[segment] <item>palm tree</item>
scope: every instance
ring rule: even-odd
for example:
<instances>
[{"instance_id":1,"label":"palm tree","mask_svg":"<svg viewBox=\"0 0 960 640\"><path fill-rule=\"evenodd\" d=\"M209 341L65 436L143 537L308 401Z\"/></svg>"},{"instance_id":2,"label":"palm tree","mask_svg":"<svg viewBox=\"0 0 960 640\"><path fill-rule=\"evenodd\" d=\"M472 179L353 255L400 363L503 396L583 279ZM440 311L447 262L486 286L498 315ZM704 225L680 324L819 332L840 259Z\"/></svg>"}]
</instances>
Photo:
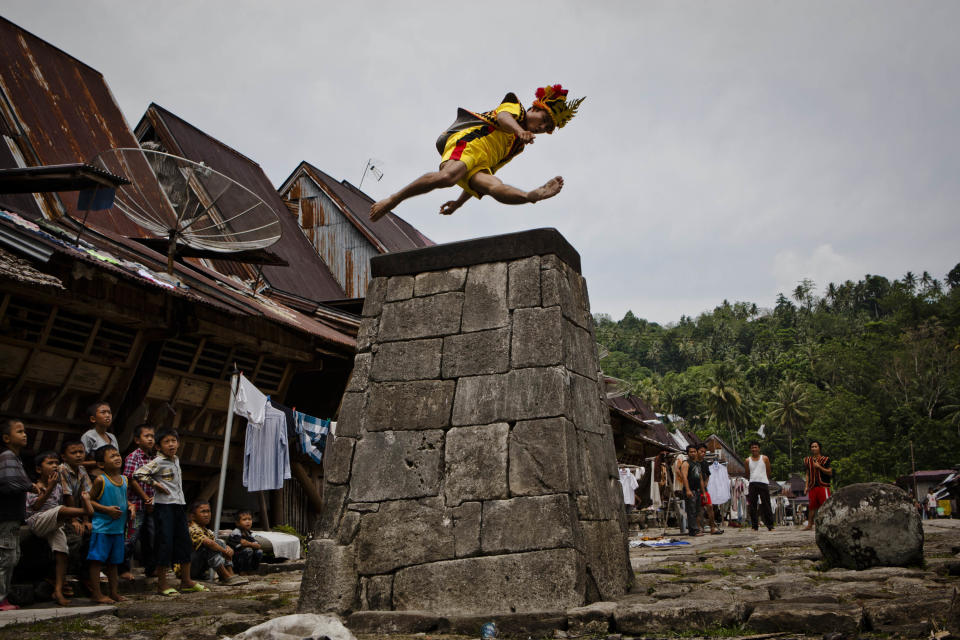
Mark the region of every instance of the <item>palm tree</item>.
<instances>
[{"instance_id":1,"label":"palm tree","mask_svg":"<svg viewBox=\"0 0 960 640\"><path fill-rule=\"evenodd\" d=\"M744 409L741 395L734 385L737 379L737 371L730 363L724 362L716 365L707 381L707 385L702 390L704 394L709 415L719 424L724 424L727 428L731 438L731 444L736 449L739 445L739 433L737 428L744 415Z\"/></svg>"},{"instance_id":2,"label":"palm tree","mask_svg":"<svg viewBox=\"0 0 960 640\"><path fill-rule=\"evenodd\" d=\"M769 416L781 429L785 429L788 435L788 452L789 460L792 470L792 436L795 431L801 431L805 425L811 421L810 410L811 397L808 388L803 383L788 377L781 383L775 399L769 403Z\"/></svg>"}]
</instances>

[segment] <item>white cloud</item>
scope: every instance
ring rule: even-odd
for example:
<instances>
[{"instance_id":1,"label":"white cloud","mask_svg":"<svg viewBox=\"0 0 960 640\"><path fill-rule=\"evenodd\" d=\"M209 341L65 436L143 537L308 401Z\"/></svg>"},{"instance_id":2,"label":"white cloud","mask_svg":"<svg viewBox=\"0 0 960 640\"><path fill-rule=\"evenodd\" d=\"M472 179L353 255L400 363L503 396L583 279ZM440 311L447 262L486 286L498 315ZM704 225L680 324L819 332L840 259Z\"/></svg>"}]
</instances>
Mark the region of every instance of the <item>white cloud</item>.
<instances>
[{"instance_id":1,"label":"white cloud","mask_svg":"<svg viewBox=\"0 0 960 640\"><path fill-rule=\"evenodd\" d=\"M815 291L821 293L830 282L839 283L848 279L859 279L865 272L862 265L856 260L837 253L830 244L822 244L807 255L795 250L781 250L773 257L773 275L775 279L777 293L783 293L788 296L802 280L809 279L815 283Z\"/></svg>"}]
</instances>

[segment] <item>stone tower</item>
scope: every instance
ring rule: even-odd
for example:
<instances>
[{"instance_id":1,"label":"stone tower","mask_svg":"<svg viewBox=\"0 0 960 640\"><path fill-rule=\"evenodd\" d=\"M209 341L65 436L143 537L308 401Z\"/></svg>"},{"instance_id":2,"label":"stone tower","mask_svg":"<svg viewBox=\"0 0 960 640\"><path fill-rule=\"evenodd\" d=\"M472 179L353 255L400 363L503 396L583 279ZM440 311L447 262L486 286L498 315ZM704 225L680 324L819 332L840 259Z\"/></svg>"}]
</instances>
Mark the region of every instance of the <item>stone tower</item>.
<instances>
[{"instance_id":1,"label":"stone tower","mask_svg":"<svg viewBox=\"0 0 960 640\"><path fill-rule=\"evenodd\" d=\"M374 257L353 372L341 407L336 436L325 456L324 506L318 539L310 544L300 601L300 611L418 610L446 614L490 614L564 609L624 595L632 580L626 545L624 512L608 412L602 399L591 314L578 254L555 229L541 229Z\"/></svg>"}]
</instances>

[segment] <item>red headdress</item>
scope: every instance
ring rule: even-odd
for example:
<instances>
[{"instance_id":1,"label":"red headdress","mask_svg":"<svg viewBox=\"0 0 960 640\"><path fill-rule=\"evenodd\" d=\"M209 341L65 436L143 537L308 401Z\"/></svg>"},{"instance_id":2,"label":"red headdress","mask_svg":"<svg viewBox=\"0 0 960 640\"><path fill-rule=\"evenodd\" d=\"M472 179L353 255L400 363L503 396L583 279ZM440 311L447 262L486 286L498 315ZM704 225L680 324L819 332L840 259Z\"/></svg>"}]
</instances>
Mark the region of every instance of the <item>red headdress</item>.
<instances>
[{"instance_id":1,"label":"red headdress","mask_svg":"<svg viewBox=\"0 0 960 640\"><path fill-rule=\"evenodd\" d=\"M558 84L541 87L536 90L533 106L547 111L551 116L557 128L562 128L573 118L585 97L569 100L567 99L568 91Z\"/></svg>"}]
</instances>

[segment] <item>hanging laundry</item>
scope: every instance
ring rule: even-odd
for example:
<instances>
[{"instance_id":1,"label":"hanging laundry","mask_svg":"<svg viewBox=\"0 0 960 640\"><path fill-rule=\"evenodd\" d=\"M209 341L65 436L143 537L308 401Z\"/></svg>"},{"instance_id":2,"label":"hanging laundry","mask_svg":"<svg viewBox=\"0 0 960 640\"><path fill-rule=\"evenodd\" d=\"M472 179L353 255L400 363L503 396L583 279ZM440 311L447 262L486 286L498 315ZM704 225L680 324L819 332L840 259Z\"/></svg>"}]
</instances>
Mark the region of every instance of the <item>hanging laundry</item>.
<instances>
[{"instance_id":1,"label":"hanging laundry","mask_svg":"<svg viewBox=\"0 0 960 640\"><path fill-rule=\"evenodd\" d=\"M281 489L285 480L291 477L285 414L271 405L266 405L263 422L259 428L248 422L246 433L243 474L243 484L250 492Z\"/></svg>"},{"instance_id":2,"label":"hanging laundry","mask_svg":"<svg viewBox=\"0 0 960 640\"><path fill-rule=\"evenodd\" d=\"M714 460L709 467L710 473L707 485L707 490L711 498L712 503L717 506L724 504L730 500L730 482L727 467Z\"/></svg>"},{"instance_id":3,"label":"hanging laundry","mask_svg":"<svg viewBox=\"0 0 960 640\"><path fill-rule=\"evenodd\" d=\"M317 418L300 412L294 412L299 443L299 447L302 452L310 456L312 460L318 464L322 462L322 457L328 435L331 429L331 420Z\"/></svg>"},{"instance_id":4,"label":"hanging laundry","mask_svg":"<svg viewBox=\"0 0 960 640\"><path fill-rule=\"evenodd\" d=\"M659 509L662 505L660 486L658 483L653 481L656 474L656 468L657 460L650 461L651 469L651 474L650 495L652 508Z\"/></svg>"},{"instance_id":5,"label":"hanging laundry","mask_svg":"<svg viewBox=\"0 0 960 640\"><path fill-rule=\"evenodd\" d=\"M268 397L261 392L241 373L239 380L235 401L234 409L234 413L246 418L249 425L259 428L264 424L265 412Z\"/></svg>"},{"instance_id":6,"label":"hanging laundry","mask_svg":"<svg viewBox=\"0 0 960 640\"><path fill-rule=\"evenodd\" d=\"M619 478L622 488L624 504L633 507L635 504L635 491L638 486L637 480L633 473L628 468L619 468Z\"/></svg>"}]
</instances>

